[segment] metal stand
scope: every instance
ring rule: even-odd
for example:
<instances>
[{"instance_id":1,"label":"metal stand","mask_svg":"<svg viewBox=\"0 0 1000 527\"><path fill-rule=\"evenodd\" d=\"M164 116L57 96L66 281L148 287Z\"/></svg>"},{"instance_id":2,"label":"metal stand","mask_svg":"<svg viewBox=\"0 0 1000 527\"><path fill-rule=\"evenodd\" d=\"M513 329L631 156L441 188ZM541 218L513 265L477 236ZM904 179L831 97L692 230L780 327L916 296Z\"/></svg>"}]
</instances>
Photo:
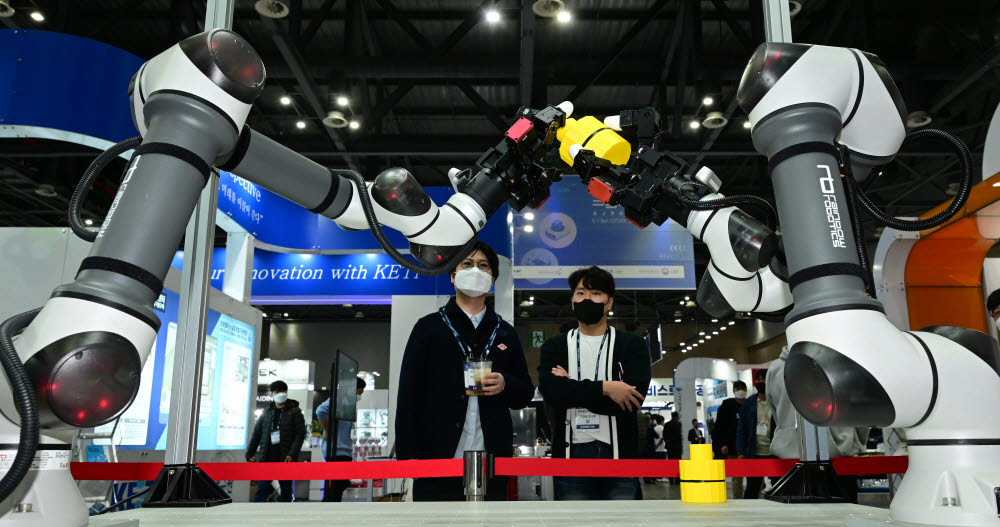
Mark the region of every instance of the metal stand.
<instances>
[{"instance_id":1,"label":"metal stand","mask_svg":"<svg viewBox=\"0 0 1000 527\"><path fill-rule=\"evenodd\" d=\"M464 485L466 501L475 502L479 502L486 501L488 480L492 476L493 470L493 465L488 453L484 451L466 451L464 454Z\"/></svg>"},{"instance_id":2,"label":"metal stand","mask_svg":"<svg viewBox=\"0 0 1000 527\"><path fill-rule=\"evenodd\" d=\"M816 426L804 420L801 415L796 415L796 421L800 437L800 451L802 461L785 474L764 497L768 500L785 503L848 503L852 501L841 485L829 457L829 442L827 428Z\"/></svg>"},{"instance_id":3,"label":"metal stand","mask_svg":"<svg viewBox=\"0 0 1000 527\"><path fill-rule=\"evenodd\" d=\"M180 507L209 507L231 503L233 499L217 485L215 481L194 464L183 465L165 465L154 482L142 507L153 508Z\"/></svg>"}]
</instances>

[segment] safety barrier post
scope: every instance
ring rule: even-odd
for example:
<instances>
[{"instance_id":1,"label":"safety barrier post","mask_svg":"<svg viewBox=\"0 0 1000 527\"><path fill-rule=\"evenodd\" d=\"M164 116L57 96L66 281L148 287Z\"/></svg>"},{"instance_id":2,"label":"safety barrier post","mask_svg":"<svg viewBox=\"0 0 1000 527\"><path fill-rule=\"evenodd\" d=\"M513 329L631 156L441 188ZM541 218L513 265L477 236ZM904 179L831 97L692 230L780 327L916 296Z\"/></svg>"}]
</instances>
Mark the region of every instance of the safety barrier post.
<instances>
[{"instance_id":1,"label":"safety barrier post","mask_svg":"<svg viewBox=\"0 0 1000 527\"><path fill-rule=\"evenodd\" d=\"M464 451L464 485L466 501L475 502L486 501L488 479L491 475L491 465L488 453L484 451Z\"/></svg>"}]
</instances>

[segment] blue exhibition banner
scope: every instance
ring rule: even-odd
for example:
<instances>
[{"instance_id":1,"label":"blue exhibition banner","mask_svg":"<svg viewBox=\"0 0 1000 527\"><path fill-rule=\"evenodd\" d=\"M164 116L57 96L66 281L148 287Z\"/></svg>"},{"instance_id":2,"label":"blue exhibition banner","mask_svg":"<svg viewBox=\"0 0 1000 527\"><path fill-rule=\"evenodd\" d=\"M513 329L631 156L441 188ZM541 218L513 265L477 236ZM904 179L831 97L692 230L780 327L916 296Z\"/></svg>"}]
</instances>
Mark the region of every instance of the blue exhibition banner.
<instances>
[{"instance_id":1,"label":"blue exhibition banner","mask_svg":"<svg viewBox=\"0 0 1000 527\"><path fill-rule=\"evenodd\" d=\"M336 251L348 252L367 251L381 251L380 246L370 231L346 231L327 218L311 212L284 198L233 174L222 172L219 187L218 210L231 218L260 241L277 249ZM478 239L490 245L498 254L510 257L512 253L510 232L507 220L509 206L504 205L487 223L478 235ZM436 204L443 205L454 192L451 187L426 187L427 193ZM385 227L386 236L396 249L408 250L408 242L402 233Z\"/></svg>"},{"instance_id":2,"label":"blue exhibition banner","mask_svg":"<svg viewBox=\"0 0 1000 527\"><path fill-rule=\"evenodd\" d=\"M687 230L673 221L640 229L626 218L622 208L609 206L591 197L577 176L569 176L551 186L551 198L535 211L526 210L514 216L514 274L516 289L565 289L567 285L565 281L574 270L587 266L597 265L610 271L615 277L619 289L695 289L693 238Z\"/></svg>"},{"instance_id":3,"label":"blue exhibition banner","mask_svg":"<svg viewBox=\"0 0 1000 527\"><path fill-rule=\"evenodd\" d=\"M253 304L278 304L293 303L330 304L351 303L355 304L389 303L391 295L449 295L455 292L449 276L430 277L409 271L386 255L378 253L333 255L280 253L258 249L254 251L251 294ZM213 254L211 282L212 287L222 290L225 262L225 249L217 248ZM178 250L171 265L179 269L183 267L183 254Z\"/></svg>"}]
</instances>

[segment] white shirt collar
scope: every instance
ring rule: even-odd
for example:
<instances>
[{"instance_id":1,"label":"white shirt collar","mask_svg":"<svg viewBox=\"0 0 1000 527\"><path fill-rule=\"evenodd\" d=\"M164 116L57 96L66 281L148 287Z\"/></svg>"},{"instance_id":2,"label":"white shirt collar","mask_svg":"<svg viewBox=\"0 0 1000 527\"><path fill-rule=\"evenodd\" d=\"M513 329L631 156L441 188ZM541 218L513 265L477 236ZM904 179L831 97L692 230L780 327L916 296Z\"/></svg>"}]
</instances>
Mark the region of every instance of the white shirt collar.
<instances>
[{"instance_id":1,"label":"white shirt collar","mask_svg":"<svg viewBox=\"0 0 1000 527\"><path fill-rule=\"evenodd\" d=\"M484 307L478 314L472 315L467 312L463 309L463 313L465 313L469 318L474 327L477 328L484 318L487 311L488 310Z\"/></svg>"}]
</instances>

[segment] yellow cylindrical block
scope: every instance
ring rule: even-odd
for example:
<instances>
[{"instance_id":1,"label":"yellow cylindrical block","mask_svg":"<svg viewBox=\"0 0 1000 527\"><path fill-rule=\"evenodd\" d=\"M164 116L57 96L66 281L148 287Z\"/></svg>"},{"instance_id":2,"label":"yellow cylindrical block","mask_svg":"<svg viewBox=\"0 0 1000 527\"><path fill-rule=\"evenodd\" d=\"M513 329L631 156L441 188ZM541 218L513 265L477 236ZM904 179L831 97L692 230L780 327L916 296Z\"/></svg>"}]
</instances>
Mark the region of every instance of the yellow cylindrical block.
<instances>
[{"instance_id":1,"label":"yellow cylindrical block","mask_svg":"<svg viewBox=\"0 0 1000 527\"><path fill-rule=\"evenodd\" d=\"M573 160L569 153L570 146L577 144L581 145L584 149L593 151L597 157L607 160L616 165L624 165L628 163L631 151L631 145L623 138L613 130L605 126L603 122L592 116L586 116L580 119L567 118L564 126L558 129L557 138L560 142L560 156L568 165L572 166Z\"/></svg>"},{"instance_id":2,"label":"yellow cylindrical block","mask_svg":"<svg viewBox=\"0 0 1000 527\"><path fill-rule=\"evenodd\" d=\"M690 445L691 460L680 460L681 498L683 502L692 503L723 503L727 501L727 493L725 475L725 462L721 460L713 460L711 444Z\"/></svg>"}]
</instances>

